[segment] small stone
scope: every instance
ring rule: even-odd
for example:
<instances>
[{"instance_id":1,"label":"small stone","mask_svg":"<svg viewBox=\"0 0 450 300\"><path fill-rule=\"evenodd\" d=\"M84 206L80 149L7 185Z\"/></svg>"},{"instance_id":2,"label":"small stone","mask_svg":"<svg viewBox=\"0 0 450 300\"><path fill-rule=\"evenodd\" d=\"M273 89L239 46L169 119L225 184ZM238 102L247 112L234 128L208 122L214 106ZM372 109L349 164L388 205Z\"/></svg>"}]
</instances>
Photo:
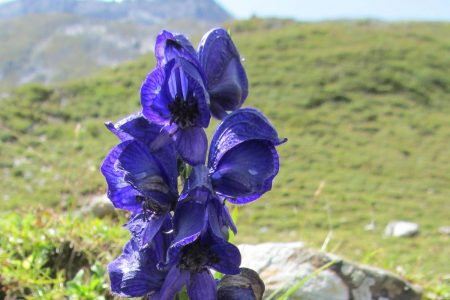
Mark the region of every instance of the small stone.
<instances>
[{"instance_id":1,"label":"small stone","mask_svg":"<svg viewBox=\"0 0 450 300\"><path fill-rule=\"evenodd\" d=\"M385 237L408 237L415 236L419 231L419 226L417 223L406 221L390 221L386 227L384 234Z\"/></svg>"},{"instance_id":2,"label":"small stone","mask_svg":"<svg viewBox=\"0 0 450 300\"><path fill-rule=\"evenodd\" d=\"M367 225L365 225L364 229L367 231L374 231L376 228L376 226L374 222L372 222L368 223Z\"/></svg>"},{"instance_id":3,"label":"small stone","mask_svg":"<svg viewBox=\"0 0 450 300\"><path fill-rule=\"evenodd\" d=\"M443 235L450 235L450 226L441 226L438 230L439 233Z\"/></svg>"},{"instance_id":4,"label":"small stone","mask_svg":"<svg viewBox=\"0 0 450 300\"><path fill-rule=\"evenodd\" d=\"M259 232L262 233L267 233L269 229L267 226L262 226L261 228L260 226Z\"/></svg>"},{"instance_id":5,"label":"small stone","mask_svg":"<svg viewBox=\"0 0 450 300\"><path fill-rule=\"evenodd\" d=\"M97 217L99 218L103 218L107 216L116 216L116 210L113 205L109 199L106 195L102 195L98 196L93 196L93 197L89 199L89 201L86 206L82 209L82 213L91 213Z\"/></svg>"}]
</instances>

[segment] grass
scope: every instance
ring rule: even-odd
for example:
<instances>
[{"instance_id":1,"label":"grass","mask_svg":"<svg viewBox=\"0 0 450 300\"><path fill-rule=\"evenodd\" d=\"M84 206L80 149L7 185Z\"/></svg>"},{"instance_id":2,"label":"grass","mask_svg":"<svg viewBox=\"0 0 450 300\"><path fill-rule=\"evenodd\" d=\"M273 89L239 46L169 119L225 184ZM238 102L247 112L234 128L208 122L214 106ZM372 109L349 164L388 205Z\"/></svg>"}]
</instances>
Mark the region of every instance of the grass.
<instances>
[{"instance_id":1,"label":"grass","mask_svg":"<svg viewBox=\"0 0 450 300\"><path fill-rule=\"evenodd\" d=\"M271 192L256 202L240 208L238 242L284 241L301 240L320 249L331 227L334 233L325 249L354 260L389 269L428 289L430 299L444 299L448 284L449 237L437 233L438 227L448 224L450 205L450 117L450 58L449 23L383 23L372 21L301 24L289 21L252 19L247 21L230 24L234 39L243 57L250 83L250 96L245 104L262 110L276 126L281 136L289 137L289 142L279 147L281 169ZM139 85L155 62L147 57L85 79L54 86L28 85L15 90L8 98L1 99L0 122L0 136L1 208L8 211L22 207L53 206L60 210L83 204L91 195L105 192L105 182L97 169L106 153L118 141L102 127L105 120L115 120L139 109ZM393 218L419 222L421 233L414 238L402 239L383 238L384 227ZM375 222L375 231L365 231L364 225ZM125 239L124 229L117 227L118 235ZM322 189L319 197L314 195L322 182ZM213 121L209 134L218 123Z\"/></svg>"},{"instance_id":2,"label":"grass","mask_svg":"<svg viewBox=\"0 0 450 300\"><path fill-rule=\"evenodd\" d=\"M70 214L61 214L49 209L38 209L32 213L22 212L18 214L3 215L0 221L0 226L2 233L0 240L0 299L62 299L66 297L73 299L102 299L99 297L112 298L109 294L109 284L106 274L106 264L112 260L119 252L123 246L123 242L127 237L126 231L119 230L121 222L117 220L102 220L89 217L82 217Z\"/></svg>"}]
</instances>

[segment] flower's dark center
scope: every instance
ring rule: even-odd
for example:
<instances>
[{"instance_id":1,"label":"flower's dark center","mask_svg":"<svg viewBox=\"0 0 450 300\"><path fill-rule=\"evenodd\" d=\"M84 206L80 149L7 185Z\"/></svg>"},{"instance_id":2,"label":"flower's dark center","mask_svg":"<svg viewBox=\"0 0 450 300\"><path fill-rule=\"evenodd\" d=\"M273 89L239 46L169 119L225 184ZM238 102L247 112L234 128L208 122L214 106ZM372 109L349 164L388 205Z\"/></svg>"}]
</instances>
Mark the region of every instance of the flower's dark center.
<instances>
[{"instance_id":1,"label":"flower's dark center","mask_svg":"<svg viewBox=\"0 0 450 300\"><path fill-rule=\"evenodd\" d=\"M181 258L178 266L180 269L187 270L195 272L200 272L204 270L207 265L218 263L219 259L215 253L213 253L207 245L201 244L199 240L194 241L194 242L183 247L181 251Z\"/></svg>"},{"instance_id":2,"label":"flower's dark center","mask_svg":"<svg viewBox=\"0 0 450 300\"><path fill-rule=\"evenodd\" d=\"M163 206L152 198L138 195L136 197L136 201L141 204L143 210L144 216L144 218L148 219L153 215L162 215L168 212L167 208Z\"/></svg>"},{"instance_id":3,"label":"flower's dark center","mask_svg":"<svg viewBox=\"0 0 450 300\"><path fill-rule=\"evenodd\" d=\"M174 101L169 104L169 109L171 116L170 123L176 123L179 127L184 128L193 126L196 118L198 115L198 109L196 103L190 103L184 100L181 96L177 95L174 100Z\"/></svg>"}]
</instances>

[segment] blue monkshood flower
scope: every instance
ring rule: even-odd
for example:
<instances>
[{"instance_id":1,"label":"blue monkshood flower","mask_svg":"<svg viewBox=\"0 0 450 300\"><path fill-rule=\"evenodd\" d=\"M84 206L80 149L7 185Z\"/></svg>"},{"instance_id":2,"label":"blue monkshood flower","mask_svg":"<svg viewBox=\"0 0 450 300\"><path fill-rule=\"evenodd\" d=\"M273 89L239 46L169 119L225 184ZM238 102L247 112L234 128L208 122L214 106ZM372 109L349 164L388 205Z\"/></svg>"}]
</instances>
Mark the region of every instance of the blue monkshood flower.
<instances>
[{"instance_id":1,"label":"blue monkshood flower","mask_svg":"<svg viewBox=\"0 0 450 300\"><path fill-rule=\"evenodd\" d=\"M252 108L244 108L232 113L218 126L212 138L208 160L208 167L212 186L216 194L234 204L244 204L255 200L271 189L273 180L279 170L279 157L275 147L287 141L286 138L280 139L276 130L262 113Z\"/></svg>"},{"instance_id":2,"label":"blue monkshood flower","mask_svg":"<svg viewBox=\"0 0 450 300\"><path fill-rule=\"evenodd\" d=\"M224 274L234 275L240 272L241 255L238 248L230 243L216 236L207 228L196 239L188 243L182 245L176 241L179 239L176 235L167 253L169 263L160 265L158 267L169 271L161 289L152 299L165 300L170 300L186 285L188 295L190 300L217 299L216 283L209 269L213 269ZM197 226L199 220L186 219L175 221L175 231L180 235L189 230L190 225ZM177 247L172 246L177 243Z\"/></svg>"},{"instance_id":3,"label":"blue monkshood flower","mask_svg":"<svg viewBox=\"0 0 450 300\"><path fill-rule=\"evenodd\" d=\"M209 170L206 166L202 165L194 166L187 180L186 180L175 211L175 222L179 219L195 219L197 226L189 225L190 231L186 231L182 234L176 235L180 240L175 242L173 246L177 247L177 243L186 244L197 238L204 229L205 226L209 226L216 236L228 239L229 229L231 229L236 235L237 229L232 219L228 209L223 200L215 194L211 182Z\"/></svg>"},{"instance_id":4,"label":"blue monkshood flower","mask_svg":"<svg viewBox=\"0 0 450 300\"><path fill-rule=\"evenodd\" d=\"M111 289L114 294L124 297L137 297L148 296L152 300L172 300L185 284L190 300L217 299L216 283L209 269L213 269L225 274L234 275L240 272L239 268L241 261L241 257L237 247L217 237L206 227L203 233L190 243L169 248L176 240L173 235L171 219L168 215L160 230L148 244L143 248L139 246L141 240L146 239L141 220L131 219L128 226L133 237L126 245L122 254L108 266L109 275L111 280ZM196 220L180 219L175 222L175 231L189 231L189 224L196 224ZM161 263L169 260L168 264Z\"/></svg>"},{"instance_id":5,"label":"blue monkshood flower","mask_svg":"<svg viewBox=\"0 0 450 300\"><path fill-rule=\"evenodd\" d=\"M162 227L149 244L144 248L140 247L140 241L145 234L139 222L130 221L130 223L135 223L131 228L132 238L125 246L122 254L108 265L108 271L110 278L112 293L122 297L140 297L154 294L160 290L167 276L167 271L161 270L157 268L158 262L165 260L167 247L173 239L173 235L170 232L172 225L169 217L166 217ZM141 230L137 230L140 226Z\"/></svg>"},{"instance_id":6,"label":"blue monkshood flower","mask_svg":"<svg viewBox=\"0 0 450 300\"><path fill-rule=\"evenodd\" d=\"M207 139L204 128L208 127L211 115L208 107L209 99L201 74L201 70L195 65L188 60L180 56L177 56L169 61L162 67L158 67L147 76L141 88L141 101L144 116L152 122L159 125L163 126L161 134L152 146L153 149L157 149L174 139L177 151L183 160L192 165L204 163L206 157L207 143Z\"/></svg>"},{"instance_id":7,"label":"blue monkshood flower","mask_svg":"<svg viewBox=\"0 0 450 300\"><path fill-rule=\"evenodd\" d=\"M144 218L147 224L148 242L160 228L167 214L174 209L178 197L177 182L178 173L176 162L176 155L173 145L168 144L156 151L150 151L150 145L159 134L161 127L151 123L140 114L135 114L115 124L107 123L107 127L121 139L121 143L112 149L103 162L101 170L106 179L108 187L108 196L115 207L133 212L135 218Z\"/></svg>"},{"instance_id":8,"label":"blue monkshood flower","mask_svg":"<svg viewBox=\"0 0 450 300\"><path fill-rule=\"evenodd\" d=\"M248 94L248 81L237 50L227 32L222 29L213 29L204 36L200 45L198 56L188 39L182 35L164 31L158 35L155 47L157 66L145 79L141 88L141 101L144 115L151 121L164 126L164 132L153 147L158 148L171 138L175 140L177 149L183 160L192 165L203 163L206 155L207 141L203 128L208 127L211 114L219 119L223 119L228 111L236 110L241 106Z\"/></svg>"},{"instance_id":9,"label":"blue monkshood flower","mask_svg":"<svg viewBox=\"0 0 450 300\"><path fill-rule=\"evenodd\" d=\"M234 112L227 116L214 133L210 148L208 166L200 165L194 166L185 184L177 205L175 213L175 222L180 218L196 220L196 224L189 224L189 231L180 231L172 246L177 248L177 243L183 245L193 241L199 236L205 226L209 226L215 235L222 237L226 239L229 228L236 233L236 228L223 201L227 200L234 204L244 204L255 200L271 189L272 182L279 170L279 158L275 147L286 141L279 139L276 131L266 118L257 109L245 108Z\"/></svg>"},{"instance_id":10,"label":"blue monkshood flower","mask_svg":"<svg viewBox=\"0 0 450 300\"><path fill-rule=\"evenodd\" d=\"M165 31L159 34L156 40L155 53L158 67L164 66L169 61L177 56L181 56L200 68L201 74L206 83L207 88L210 100L210 109L213 116L219 119L223 119L226 115L228 111L233 111L241 107L248 94L248 82L246 74L241 62L240 56L230 36L227 31L221 28L215 28L206 33L200 42L197 54L188 39L184 36L180 34L175 34Z\"/></svg>"},{"instance_id":11,"label":"blue monkshood flower","mask_svg":"<svg viewBox=\"0 0 450 300\"><path fill-rule=\"evenodd\" d=\"M217 28L211 30L203 36L199 46L198 55L201 67L204 71L207 83L207 87L210 98L210 109L213 116L219 119L223 119L226 115L228 111L234 111L241 107L248 94L248 82L246 74L241 62L240 56L230 36L227 31L221 28Z\"/></svg>"}]
</instances>

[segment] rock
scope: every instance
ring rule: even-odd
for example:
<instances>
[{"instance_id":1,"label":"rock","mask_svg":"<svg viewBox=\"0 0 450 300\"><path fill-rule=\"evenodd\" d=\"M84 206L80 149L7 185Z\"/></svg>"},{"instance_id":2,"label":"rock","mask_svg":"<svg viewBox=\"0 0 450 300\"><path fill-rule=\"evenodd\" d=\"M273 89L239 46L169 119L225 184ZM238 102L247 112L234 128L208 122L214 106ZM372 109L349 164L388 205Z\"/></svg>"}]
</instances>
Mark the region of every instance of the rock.
<instances>
[{"instance_id":1,"label":"rock","mask_svg":"<svg viewBox=\"0 0 450 300\"><path fill-rule=\"evenodd\" d=\"M87 203L85 207L81 210L83 214L84 213L91 213L95 215L96 217L103 218L107 216L116 216L116 209L106 195L98 195L90 198Z\"/></svg>"},{"instance_id":2,"label":"rock","mask_svg":"<svg viewBox=\"0 0 450 300\"><path fill-rule=\"evenodd\" d=\"M242 256L242 267L250 268L258 272L265 284L266 291L265 296L269 296L275 291L279 290L281 294L303 279L305 283L288 299L320 300L420 300L422 292L420 288L414 287L394 274L384 270L356 264L345 260L335 255L319 252L305 247L303 243L267 243L256 245L239 245ZM316 271L330 262L334 262L329 268L320 272Z\"/></svg>"},{"instance_id":3,"label":"rock","mask_svg":"<svg viewBox=\"0 0 450 300\"><path fill-rule=\"evenodd\" d=\"M418 234L419 230L419 225L416 223L411 222L407 221L392 221L390 222L389 222L385 229L384 236L389 237L410 237L415 235Z\"/></svg>"},{"instance_id":4,"label":"rock","mask_svg":"<svg viewBox=\"0 0 450 300\"><path fill-rule=\"evenodd\" d=\"M363 228L367 231L374 231L376 229L376 225L373 221L369 223Z\"/></svg>"},{"instance_id":5,"label":"rock","mask_svg":"<svg viewBox=\"0 0 450 300\"><path fill-rule=\"evenodd\" d=\"M439 233L443 235L450 235L450 226L441 226L438 230Z\"/></svg>"}]
</instances>

